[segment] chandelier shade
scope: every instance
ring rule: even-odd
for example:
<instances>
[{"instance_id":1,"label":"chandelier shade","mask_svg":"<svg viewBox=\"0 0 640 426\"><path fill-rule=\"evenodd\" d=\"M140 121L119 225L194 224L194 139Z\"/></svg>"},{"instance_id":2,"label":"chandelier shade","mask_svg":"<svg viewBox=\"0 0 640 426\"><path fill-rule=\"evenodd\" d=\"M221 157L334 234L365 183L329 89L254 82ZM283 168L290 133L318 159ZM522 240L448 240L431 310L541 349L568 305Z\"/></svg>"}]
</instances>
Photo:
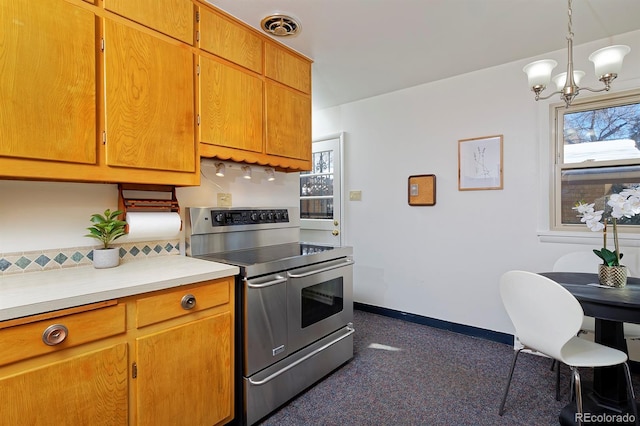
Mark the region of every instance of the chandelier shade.
<instances>
[{"instance_id":1,"label":"chandelier shade","mask_svg":"<svg viewBox=\"0 0 640 426\"><path fill-rule=\"evenodd\" d=\"M553 81L557 88L557 90L562 90L566 84L567 75L566 71L562 73L557 75L553 77ZM573 75L575 85L579 85L581 80L585 75L584 71L574 70Z\"/></svg>"},{"instance_id":2,"label":"chandelier shade","mask_svg":"<svg viewBox=\"0 0 640 426\"><path fill-rule=\"evenodd\" d=\"M621 70L624 57L630 52L630 48L625 45L615 45L600 49L594 52L589 56L589 60L594 63L596 77L597 76L601 78L606 75L616 74L617 75Z\"/></svg>"},{"instance_id":3,"label":"chandelier shade","mask_svg":"<svg viewBox=\"0 0 640 426\"><path fill-rule=\"evenodd\" d=\"M546 60L541 60L530 63L523 68L523 71L527 74L529 86L533 88L537 86L546 87L551 80L551 74L553 70L557 65L557 62L553 60L548 59Z\"/></svg>"}]
</instances>

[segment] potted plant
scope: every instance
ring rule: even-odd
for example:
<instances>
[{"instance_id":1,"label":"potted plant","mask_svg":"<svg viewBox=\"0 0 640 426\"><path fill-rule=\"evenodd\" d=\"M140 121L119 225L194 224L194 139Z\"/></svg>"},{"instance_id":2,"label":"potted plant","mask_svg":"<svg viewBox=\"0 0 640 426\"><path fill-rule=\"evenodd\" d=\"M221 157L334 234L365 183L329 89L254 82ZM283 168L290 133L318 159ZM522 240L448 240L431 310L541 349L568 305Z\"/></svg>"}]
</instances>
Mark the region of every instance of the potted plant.
<instances>
[{"instance_id":1,"label":"potted plant","mask_svg":"<svg viewBox=\"0 0 640 426\"><path fill-rule=\"evenodd\" d=\"M603 230L603 248L599 250L593 249L594 253L603 261L598 270L600 284L617 287L622 287L626 286L627 272L626 267L619 262L624 255L620 252L617 227L619 219L632 217L640 213L640 185L633 187L627 188L610 196L603 210L594 210L595 203L587 204L580 200L573 209L577 211L581 220L592 232ZM607 249L607 223L610 219L613 226L614 251Z\"/></svg>"},{"instance_id":2,"label":"potted plant","mask_svg":"<svg viewBox=\"0 0 640 426\"><path fill-rule=\"evenodd\" d=\"M102 242L102 247L93 250L93 261L94 267L99 269L115 267L119 265L119 248L108 247L112 241L125 235L126 222L118 219L123 212L119 210L111 212L108 208L103 214L96 213L89 218L93 225L87 229L90 233L85 236L97 239Z\"/></svg>"}]
</instances>

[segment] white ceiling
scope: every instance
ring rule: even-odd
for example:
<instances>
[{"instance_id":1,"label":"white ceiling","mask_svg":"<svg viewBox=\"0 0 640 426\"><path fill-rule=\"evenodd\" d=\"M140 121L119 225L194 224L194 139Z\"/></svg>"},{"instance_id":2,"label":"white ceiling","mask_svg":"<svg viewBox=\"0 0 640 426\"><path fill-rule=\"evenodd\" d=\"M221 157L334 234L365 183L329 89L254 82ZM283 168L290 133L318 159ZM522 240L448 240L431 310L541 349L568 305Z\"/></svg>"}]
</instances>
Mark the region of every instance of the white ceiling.
<instances>
[{"instance_id":1,"label":"white ceiling","mask_svg":"<svg viewBox=\"0 0 640 426\"><path fill-rule=\"evenodd\" d=\"M562 0L206 0L258 29L262 18L272 13L283 13L296 18L301 26L301 33L277 39L313 60L313 109L321 109L538 55L566 48L567 20L567 2ZM575 45L606 38L602 45L616 44L615 35L640 29L640 0L573 0L573 28ZM523 72L523 90L526 90L526 77ZM557 70L567 65L561 63Z\"/></svg>"}]
</instances>

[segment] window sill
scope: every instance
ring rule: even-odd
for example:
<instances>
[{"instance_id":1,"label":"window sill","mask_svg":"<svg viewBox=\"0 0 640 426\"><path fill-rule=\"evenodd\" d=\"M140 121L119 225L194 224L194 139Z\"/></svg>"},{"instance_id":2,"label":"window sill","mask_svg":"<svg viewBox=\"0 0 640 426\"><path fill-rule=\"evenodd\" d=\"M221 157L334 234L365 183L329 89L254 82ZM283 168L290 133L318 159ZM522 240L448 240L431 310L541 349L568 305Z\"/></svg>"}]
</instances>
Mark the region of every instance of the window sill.
<instances>
[{"instance_id":1,"label":"window sill","mask_svg":"<svg viewBox=\"0 0 640 426\"><path fill-rule=\"evenodd\" d=\"M551 231L538 231L537 233L539 241L543 243L553 243L580 244L594 246L602 246L603 238L602 232L595 232L591 233L581 232ZM618 233L620 247L640 247L640 236L637 234L628 234ZM613 247L613 238L610 234L606 245Z\"/></svg>"}]
</instances>

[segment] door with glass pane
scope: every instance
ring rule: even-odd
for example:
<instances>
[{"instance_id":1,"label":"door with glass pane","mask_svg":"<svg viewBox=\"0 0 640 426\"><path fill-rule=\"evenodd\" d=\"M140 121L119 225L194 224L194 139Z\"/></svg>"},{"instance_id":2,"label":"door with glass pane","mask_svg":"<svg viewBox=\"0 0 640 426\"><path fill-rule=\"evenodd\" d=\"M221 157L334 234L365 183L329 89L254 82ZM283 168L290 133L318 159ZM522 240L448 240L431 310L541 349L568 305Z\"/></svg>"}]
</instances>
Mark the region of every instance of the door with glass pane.
<instances>
[{"instance_id":1,"label":"door with glass pane","mask_svg":"<svg viewBox=\"0 0 640 426\"><path fill-rule=\"evenodd\" d=\"M342 245L341 172L341 150L342 136L316 141L312 145L312 171L300 173L300 205L301 227L301 241L335 245Z\"/></svg>"}]
</instances>

